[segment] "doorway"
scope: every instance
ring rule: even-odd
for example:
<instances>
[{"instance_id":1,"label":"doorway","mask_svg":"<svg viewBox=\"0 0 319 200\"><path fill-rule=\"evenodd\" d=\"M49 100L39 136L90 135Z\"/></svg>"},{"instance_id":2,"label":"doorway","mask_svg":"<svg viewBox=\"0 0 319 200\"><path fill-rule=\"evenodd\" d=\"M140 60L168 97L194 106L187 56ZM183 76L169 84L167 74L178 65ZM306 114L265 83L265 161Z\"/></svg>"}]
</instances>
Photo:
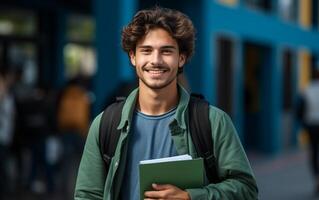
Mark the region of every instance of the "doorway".
<instances>
[{"instance_id":1,"label":"doorway","mask_svg":"<svg viewBox=\"0 0 319 200\"><path fill-rule=\"evenodd\" d=\"M243 125L244 139L246 147L250 149L263 149L267 140L267 130L269 130L269 122L271 106L271 78L272 80L271 71L271 48L267 46L251 42L245 42L243 46L243 58L244 80L244 85L243 83L244 91L244 121Z\"/></svg>"},{"instance_id":2,"label":"doorway","mask_svg":"<svg viewBox=\"0 0 319 200\"><path fill-rule=\"evenodd\" d=\"M292 144L294 140L294 105L294 99L296 88L295 89L294 78L295 73L294 66L294 59L296 56L294 52L288 49L287 49L283 51L282 58L283 76L282 89L282 109L283 113L282 118L283 142L283 147L287 148L292 145Z\"/></svg>"},{"instance_id":3,"label":"doorway","mask_svg":"<svg viewBox=\"0 0 319 200\"><path fill-rule=\"evenodd\" d=\"M223 37L219 37L217 40L217 75L217 107L221 108L224 111L229 115L232 116L233 114L233 79L234 57L234 42L229 38Z\"/></svg>"}]
</instances>

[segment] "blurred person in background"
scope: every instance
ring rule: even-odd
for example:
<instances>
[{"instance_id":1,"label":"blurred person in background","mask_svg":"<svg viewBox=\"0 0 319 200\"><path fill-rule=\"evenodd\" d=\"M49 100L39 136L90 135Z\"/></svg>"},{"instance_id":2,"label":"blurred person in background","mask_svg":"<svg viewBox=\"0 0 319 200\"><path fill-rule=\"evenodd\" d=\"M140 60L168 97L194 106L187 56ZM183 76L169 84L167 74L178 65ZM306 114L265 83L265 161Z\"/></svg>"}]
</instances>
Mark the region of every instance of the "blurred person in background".
<instances>
[{"instance_id":1,"label":"blurred person in background","mask_svg":"<svg viewBox=\"0 0 319 200\"><path fill-rule=\"evenodd\" d=\"M83 82L82 78L77 77L71 80L70 80L66 87L62 89L58 102L57 113L57 126L58 130L64 139L65 144L64 149L65 147L66 154L77 153L81 153L84 145L84 141L86 137L87 132L90 121L90 100L87 88Z\"/></svg>"},{"instance_id":2,"label":"blurred person in background","mask_svg":"<svg viewBox=\"0 0 319 200\"><path fill-rule=\"evenodd\" d=\"M48 95L48 89L43 87L36 87L31 90L28 98L25 99L23 103L19 114L20 119L21 134L23 134L24 141L26 150L29 151L31 156L30 171L27 172L27 188L36 193L42 193L49 192L53 190L53 177L51 169L47 162L46 151L46 143L48 138L54 130L54 115L52 107L55 107L52 104L51 96ZM27 167L25 164L23 167Z\"/></svg>"},{"instance_id":3,"label":"blurred person in background","mask_svg":"<svg viewBox=\"0 0 319 200\"><path fill-rule=\"evenodd\" d=\"M62 188L69 199L73 194L76 176L76 169L80 161L80 157L82 153L90 121L91 103L90 95L88 90L89 84L85 76L79 75L69 81L66 86L62 90L58 98L57 109L57 129L62 146L61 170Z\"/></svg>"},{"instance_id":4,"label":"blurred person in background","mask_svg":"<svg viewBox=\"0 0 319 200\"><path fill-rule=\"evenodd\" d=\"M0 69L0 126L0 198L1 200L1 195L9 189L8 187L9 183L8 176L8 161L10 154L10 150L12 142L14 131L14 124L15 112L14 99L11 93L12 76L11 72L6 69Z\"/></svg>"},{"instance_id":5,"label":"blurred person in background","mask_svg":"<svg viewBox=\"0 0 319 200\"><path fill-rule=\"evenodd\" d=\"M26 126L27 128L26 119L26 115L25 111L26 107L26 103L30 97L30 94L32 94L32 88L28 86L25 82L23 78L23 66L19 65L14 66L15 72L14 85L13 83L12 91L14 96L15 102L16 113L15 118L15 124L13 141L12 148L12 152L14 156L15 160L16 172L16 187L20 189L26 188L28 184L28 180L30 160L31 155L29 148L28 141L28 137L26 133Z\"/></svg>"},{"instance_id":6,"label":"blurred person in background","mask_svg":"<svg viewBox=\"0 0 319 200\"><path fill-rule=\"evenodd\" d=\"M319 71L318 67L315 71L314 78L308 86L301 95L300 104L298 109L298 114L303 126L307 132L309 136L309 157L312 171L314 176L315 182L315 191L316 195L319 195L319 165L318 161L319 151Z\"/></svg>"}]
</instances>

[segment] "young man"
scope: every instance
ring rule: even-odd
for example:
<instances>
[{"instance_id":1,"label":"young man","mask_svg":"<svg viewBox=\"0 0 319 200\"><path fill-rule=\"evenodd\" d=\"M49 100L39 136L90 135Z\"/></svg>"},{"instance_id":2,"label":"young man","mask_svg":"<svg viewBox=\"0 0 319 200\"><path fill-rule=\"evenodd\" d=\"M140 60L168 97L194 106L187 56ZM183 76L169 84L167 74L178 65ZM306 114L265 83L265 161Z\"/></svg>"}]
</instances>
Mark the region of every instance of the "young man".
<instances>
[{"instance_id":1,"label":"young man","mask_svg":"<svg viewBox=\"0 0 319 200\"><path fill-rule=\"evenodd\" d=\"M139 11L128 26L123 29L122 36L122 48L127 52L134 67L139 80L139 87L128 96L123 108L121 120L118 126L121 133L114 157L112 159L108 174L105 170L99 147L99 126L101 114L95 119L90 129L79 169L75 192L75 199L102 199L106 200L125 199L139 199L138 164L140 160L151 159L178 155L187 153L193 157L198 157L193 144L189 130L187 111L187 107L190 97L188 93L177 83L177 77L193 53L195 33L193 25L189 18L180 12L174 10L156 7L152 9ZM144 199L229 199L244 200L257 199L257 186L249 163L229 117L223 112L211 106L209 110L209 117L212 129L211 133L214 144L214 153L217 157L218 175L221 181L216 184L208 183L204 188L191 188L184 190L168 184L152 184L153 190L145 192Z\"/></svg>"},{"instance_id":2,"label":"young man","mask_svg":"<svg viewBox=\"0 0 319 200\"><path fill-rule=\"evenodd\" d=\"M319 103L318 99L319 95L319 68L314 70L314 79L310 83L305 89L300 97L300 104L298 109L300 119L304 127L308 134L309 138L309 157L312 171L315 184L315 194L319 197L319 166L318 162L319 150Z\"/></svg>"}]
</instances>

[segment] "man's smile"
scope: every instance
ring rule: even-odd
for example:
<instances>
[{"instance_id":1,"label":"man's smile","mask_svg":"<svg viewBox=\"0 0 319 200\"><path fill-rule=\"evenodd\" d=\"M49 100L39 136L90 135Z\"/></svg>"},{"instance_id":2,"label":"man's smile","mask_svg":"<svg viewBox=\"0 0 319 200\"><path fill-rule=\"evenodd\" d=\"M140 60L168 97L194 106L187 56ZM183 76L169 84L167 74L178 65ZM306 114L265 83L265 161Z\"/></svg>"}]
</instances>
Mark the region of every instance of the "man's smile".
<instances>
[{"instance_id":1,"label":"man's smile","mask_svg":"<svg viewBox=\"0 0 319 200\"><path fill-rule=\"evenodd\" d=\"M152 75L160 75L164 74L164 73L169 71L170 70L166 67L155 67L157 68L151 67L144 67L144 68L143 70L148 73Z\"/></svg>"}]
</instances>

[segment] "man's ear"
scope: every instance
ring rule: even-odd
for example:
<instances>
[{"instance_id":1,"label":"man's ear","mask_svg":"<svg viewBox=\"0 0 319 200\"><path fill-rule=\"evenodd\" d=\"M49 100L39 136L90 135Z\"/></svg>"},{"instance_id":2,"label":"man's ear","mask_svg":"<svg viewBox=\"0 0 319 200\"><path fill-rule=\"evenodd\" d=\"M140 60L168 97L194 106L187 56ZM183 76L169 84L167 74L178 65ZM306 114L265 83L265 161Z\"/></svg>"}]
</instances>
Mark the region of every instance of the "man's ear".
<instances>
[{"instance_id":1,"label":"man's ear","mask_svg":"<svg viewBox=\"0 0 319 200\"><path fill-rule=\"evenodd\" d=\"M180 54L179 59L179 67L183 67L184 63L185 65L186 59L186 55L184 54Z\"/></svg>"},{"instance_id":2,"label":"man's ear","mask_svg":"<svg viewBox=\"0 0 319 200\"><path fill-rule=\"evenodd\" d=\"M130 60L132 65L135 66L136 66L135 55L135 53L132 49L129 53Z\"/></svg>"}]
</instances>

